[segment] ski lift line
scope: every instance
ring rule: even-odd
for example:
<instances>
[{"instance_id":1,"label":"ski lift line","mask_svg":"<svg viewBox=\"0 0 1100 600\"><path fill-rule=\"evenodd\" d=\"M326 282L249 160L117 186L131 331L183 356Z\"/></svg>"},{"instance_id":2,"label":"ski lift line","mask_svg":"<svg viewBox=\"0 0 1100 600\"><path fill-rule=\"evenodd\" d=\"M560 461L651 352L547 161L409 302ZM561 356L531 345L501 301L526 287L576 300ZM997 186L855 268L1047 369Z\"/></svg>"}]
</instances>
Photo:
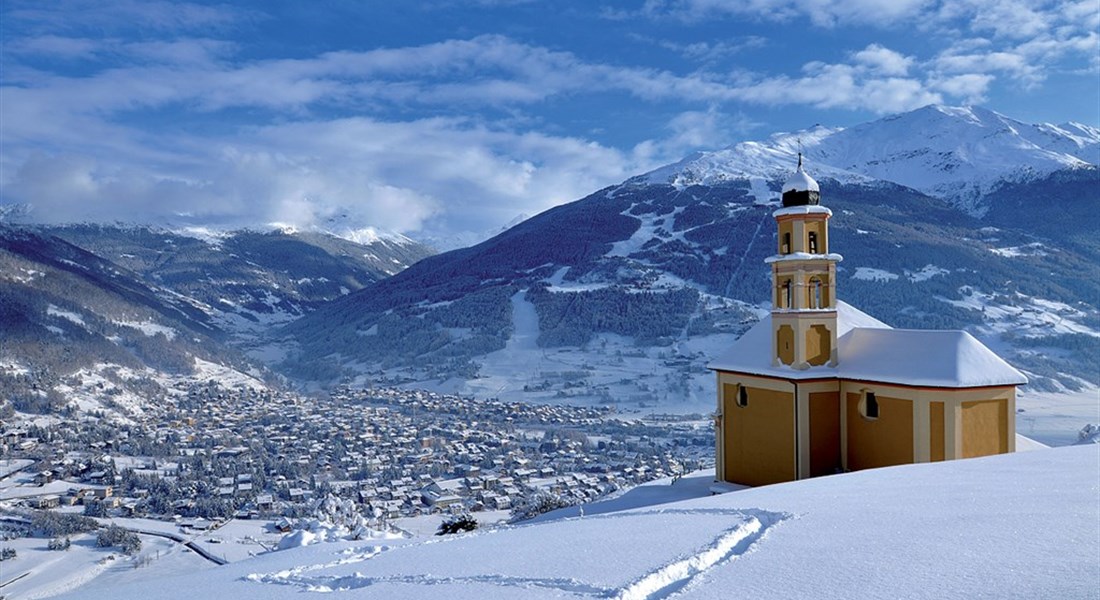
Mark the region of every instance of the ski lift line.
<instances>
[{"instance_id":1,"label":"ski lift line","mask_svg":"<svg viewBox=\"0 0 1100 600\"><path fill-rule=\"evenodd\" d=\"M765 209L758 223L757 227L745 248L744 252L741 256L737 266L731 275L726 287L724 295L728 298L730 296L733 283L736 278L742 271L745 260L751 251L754 244L765 222L769 216L768 211Z\"/></svg>"}]
</instances>

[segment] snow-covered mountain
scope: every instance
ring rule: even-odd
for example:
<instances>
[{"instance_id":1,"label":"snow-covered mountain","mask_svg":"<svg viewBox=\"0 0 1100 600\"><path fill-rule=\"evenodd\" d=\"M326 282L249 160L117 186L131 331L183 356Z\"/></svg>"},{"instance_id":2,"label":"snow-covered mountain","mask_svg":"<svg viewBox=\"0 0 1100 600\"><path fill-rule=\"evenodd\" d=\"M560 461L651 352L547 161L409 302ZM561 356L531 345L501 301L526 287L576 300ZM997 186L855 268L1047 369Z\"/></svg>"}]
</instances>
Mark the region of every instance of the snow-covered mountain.
<instances>
[{"instance_id":1,"label":"snow-covered mountain","mask_svg":"<svg viewBox=\"0 0 1100 600\"><path fill-rule=\"evenodd\" d=\"M199 302L160 286L143 281L140 275L53 236L0 224L0 410L6 411L5 420L17 413L55 418L60 414L92 415L125 421L140 418L148 419L164 410L164 396L181 393L188 385L213 379L223 386L262 389L275 378L239 351L224 344L225 334Z\"/></svg>"},{"instance_id":2,"label":"snow-covered mountain","mask_svg":"<svg viewBox=\"0 0 1100 600\"><path fill-rule=\"evenodd\" d=\"M382 279L431 254L431 250L407 238L370 231L347 232L362 244L319 231L274 230L222 232L199 228L171 230L135 225L23 226L0 224L0 390L6 392L4 405L23 413L97 412L124 420L161 409L164 396L212 378L222 386L260 389L277 378L247 353L254 335L302 316L319 305Z\"/></svg>"},{"instance_id":3,"label":"snow-covered mountain","mask_svg":"<svg viewBox=\"0 0 1100 600\"><path fill-rule=\"evenodd\" d=\"M252 559L165 578L134 572L130 583L105 577L62 597L66 598L109 597L119 600L158 598L293 599L312 593L335 593L344 598L516 598L723 599L731 596L753 598L1094 598L1100 578L1100 517L1095 480L1100 454L1095 445L1042 450L983 458L875 469L709 496L711 474L701 473L673 482L664 480L632 490L621 498L587 506L583 515L426 540L368 540L326 543L265 554Z\"/></svg>"},{"instance_id":4,"label":"snow-covered mountain","mask_svg":"<svg viewBox=\"0 0 1100 600\"><path fill-rule=\"evenodd\" d=\"M1092 226L1099 170L1062 149L1088 156L1095 132L1083 126L1025 126L985 110L932 107L843 130L818 128L696 156L539 214L476 246L434 256L397 275L320 308L279 333L281 347L295 346L280 368L316 382L347 377L433 387L446 391L537 401L589 401L647 410L708 410L714 399L714 381L704 364L767 310L770 273L763 260L776 250L773 211L783 182L795 166L799 136L809 156L807 167L822 184L822 203L832 208L831 246L845 257L838 273L838 297L896 327L967 329L1030 375L1030 390L1078 389L1097 385L1096 348L1100 338L1100 311L1093 283L1100 278L1100 250ZM977 190L974 203L933 194L954 188ZM885 174L911 184L906 186L877 176Z\"/></svg>"},{"instance_id":5,"label":"snow-covered mountain","mask_svg":"<svg viewBox=\"0 0 1100 600\"><path fill-rule=\"evenodd\" d=\"M332 231L314 228L302 230L286 226L227 231L196 227L161 228L144 226L79 224L36 228L43 233L59 237L143 276L147 281L197 301L221 328L232 334L251 333L291 321L319 305L383 279L434 253L431 249L404 236L368 228L351 229L334 222Z\"/></svg>"},{"instance_id":6,"label":"snow-covered mountain","mask_svg":"<svg viewBox=\"0 0 1100 600\"><path fill-rule=\"evenodd\" d=\"M775 134L765 141L746 141L719 151L700 153L639 177L649 183L670 183L677 186L710 185L736 179L777 179L789 171L800 148L816 176L852 183L880 180L899 184L948 201L977 216L989 208L982 200L992 190L1008 181L1015 183L1042 178L1056 171L1100 164L1100 130L1079 123L1051 124L1027 124L980 107L930 106L917 110L844 129L818 126L799 132Z\"/></svg>"}]
</instances>

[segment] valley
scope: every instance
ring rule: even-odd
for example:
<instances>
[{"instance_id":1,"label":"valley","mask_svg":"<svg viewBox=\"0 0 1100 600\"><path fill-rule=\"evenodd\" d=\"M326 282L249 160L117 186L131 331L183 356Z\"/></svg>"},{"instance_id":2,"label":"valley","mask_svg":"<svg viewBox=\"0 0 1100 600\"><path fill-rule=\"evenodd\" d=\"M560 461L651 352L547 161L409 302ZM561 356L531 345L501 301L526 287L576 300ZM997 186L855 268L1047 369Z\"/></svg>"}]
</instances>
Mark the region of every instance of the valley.
<instances>
[{"instance_id":1,"label":"valley","mask_svg":"<svg viewBox=\"0 0 1100 600\"><path fill-rule=\"evenodd\" d=\"M476 244L440 253L403 235L363 230L354 235L279 227L239 230L86 223L59 226L0 220L0 514L14 557L4 560L3 594L49 595L193 569L195 560L168 533L233 563L270 550L325 540L356 551L358 541L381 540L363 561L428 535L456 514L470 513L486 529L513 531L507 523L555 509L571 518L606 501L620 510L634 486L714 467L716 381L709 365L769 311L769 257L778 243L772 221L782 181L801 147L821 183L822 203L834 210L830 247L844 256L837 270L837 296L897 328L965 329L1027 375L1015 415L1020 447L1067 446L1091 439L1089 424L1100 424L1100 311L1095 292L1100 252L1090 229L1098 172L1093 161L1100 133L1083 127L1023 125L990 111L930 107L845 130L819 127L695 155L515 223ZM707 514L731 521L709 545L701 572L726 563L792 524L788 504L762 494L777 510L748 511L717 504L685 518L683 528L715 529ZM656 559L646 554L629 580L544 586L565 593L658 596L694 579L646 566ZM272 568L241 575L264 590L332 587L328 578ZM97 541L111 523L142 531L136 552ZM51 513L71 516L83 529L64 535L27 524ZM368 581L341 574L344 587L399 581ZM446 585L415 575L400 585ZM67 572L66 584L51 584L50 572ZM1027 169L997 170L1009 158ZM508 587L516 583L489 578L481 584Z\"/></svg>"}]
</instances>

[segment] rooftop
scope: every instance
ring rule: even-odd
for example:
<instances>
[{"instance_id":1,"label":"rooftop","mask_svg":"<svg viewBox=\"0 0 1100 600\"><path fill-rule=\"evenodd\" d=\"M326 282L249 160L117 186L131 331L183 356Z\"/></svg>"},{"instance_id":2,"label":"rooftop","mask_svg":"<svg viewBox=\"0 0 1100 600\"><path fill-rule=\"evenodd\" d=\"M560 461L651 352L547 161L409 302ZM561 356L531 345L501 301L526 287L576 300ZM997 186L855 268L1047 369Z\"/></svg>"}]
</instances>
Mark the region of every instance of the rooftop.
<instances>
[{"instance_id":1,"label":"rooftop","mask_svg":"<svg viewBox=\"0 0 1100 600\"><path fill-rule=\"evenodd\" d=\"M1027 384L1027 378L968 333L963 331L911 330L894 329L844 302L837 302L838 363L836 367L818 366L800 370L787 365L773 366L770 354L772 329L771 316L767 316L738 339L729 350L708 365L709 369L744 373L793 380L835 378L932 387L957 388Z\"/></svg>"}]
</instances>

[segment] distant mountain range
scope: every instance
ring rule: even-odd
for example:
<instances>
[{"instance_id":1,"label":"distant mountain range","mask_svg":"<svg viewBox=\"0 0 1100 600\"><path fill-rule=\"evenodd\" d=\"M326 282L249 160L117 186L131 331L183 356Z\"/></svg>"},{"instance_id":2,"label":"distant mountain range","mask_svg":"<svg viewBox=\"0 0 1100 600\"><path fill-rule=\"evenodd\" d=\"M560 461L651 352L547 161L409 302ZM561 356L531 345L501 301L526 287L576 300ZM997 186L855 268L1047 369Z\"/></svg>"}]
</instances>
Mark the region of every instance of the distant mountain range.
<instances>
[{"instance_id":1,"label":"distant mountain range","mask_svg":"<svg viewBox=\"0 0 1100 600\"><path fill-rule=\"evenodd\" d=\"M783 181L793 169L801 147L808 171L822 184L822 203L833 210L831 247L841 255L838 296L895 327L968 329L1031 376L1031 389L1073 389L1100 384L1100 302L1095 293L1100 274L1100 244L1094 230L1100 178L1100 131L1080 124L1029 125L981 108L934 106L845 129L817 127L693 156L531 217L474 246L434 255L431 248L403 237L347 227L340 237L320 231L264 230L223 233L124 225L0 226L0 327L0 378L49 369L54 390L64 376L114 365L181 377L210 372L211 363L260 379L277 373L305 386L384 382L511 399L619 403L626 409L710 410L715 383L705 364L766 312L770 274L762 259L776 251L773 213Z\"/></svg>"},{"instance_id":2,"label":"distant mountain range","mask_svg":"<svg viewBox=\"0 0 1100 600\"><path fill-rule=\"evenodd\" d=\"M11 226L0 223L0 387L26 412L56 412L69 405L126 419L157 405L158 399L188 383L213 379L223 384L262 387L278 380L255 356L248 356L250 340L274 326L292 321L326 302L383 279L433 252L429 248L403 237L376 235L361 245L326 233L279 230L212 233L200 230L178 232L136 225Z\"/></svg>"},{"instance_id":3,"label":"distant mountain range","mask_svg":"<svg viewBox=\"0 0 1100 600\"><path fill-rule=\"evenodd\" d=\"M434 253L431 249L406 237L365 230L339 237L329 232L285 228L220 232L196 228L171 230L137 226L111 226L82 224L37 228L44 234L53 235L90 251L140 275L144 279L195 300L220 327L230 333L263 331L273 323L286 323L331 300L387 278L419 260Z\"/></svg>"}]
</instances>

